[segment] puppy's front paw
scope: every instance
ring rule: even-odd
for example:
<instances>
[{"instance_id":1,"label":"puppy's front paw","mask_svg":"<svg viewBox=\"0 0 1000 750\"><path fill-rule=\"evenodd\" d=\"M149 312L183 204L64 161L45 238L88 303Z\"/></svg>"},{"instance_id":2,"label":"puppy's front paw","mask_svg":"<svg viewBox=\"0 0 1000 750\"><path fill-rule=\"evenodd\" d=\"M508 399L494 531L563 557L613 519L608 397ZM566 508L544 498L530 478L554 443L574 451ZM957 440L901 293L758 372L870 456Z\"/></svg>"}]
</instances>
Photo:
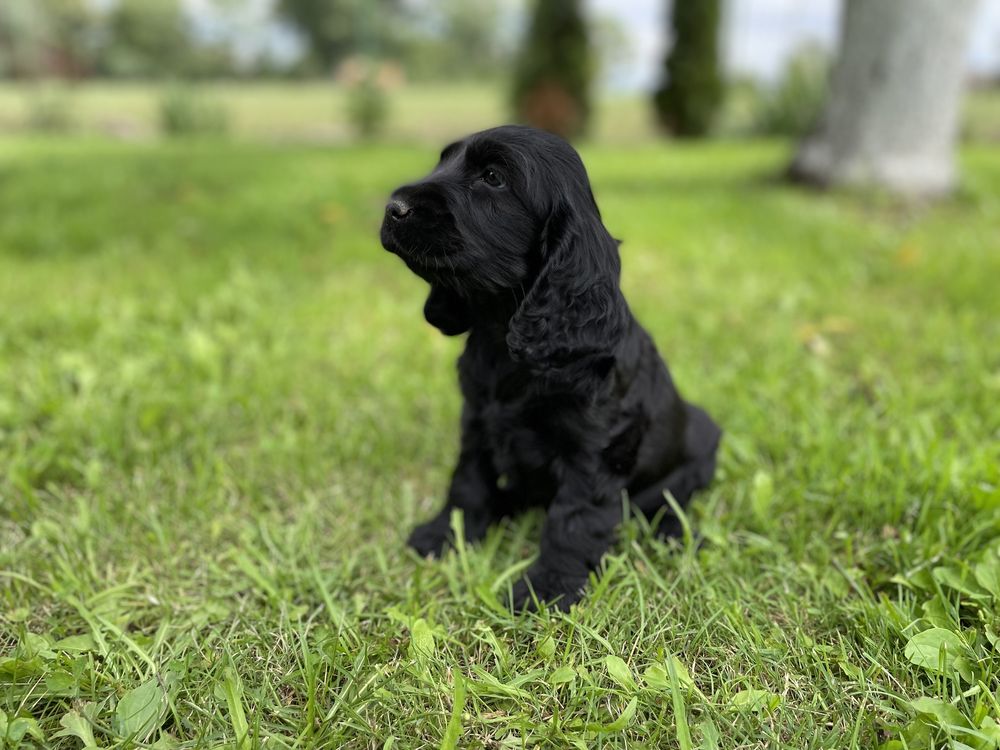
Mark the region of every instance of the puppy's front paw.
<instances>
[{"instance_id":1,"label":"puppy's front paw","mask_svg":"<svg viewBox=\"0 0 1000 750\"><path fill-rule=\"evenodd\" d=\"M533 569L512 587L511 604L514 611L534 611L536 607L535 600L546 603L552 607L567 613L571 606L582 597L587 583L587 576L567 576L544 569Z\"/></svg>"},{"instance_id":2,"label":"puppy's front paw","mask_svg":"<svg viewBox=\"0 0 1000 750\"><path fill-rule=\"evenodd\" d=\"M444 552L445 548L451 544L452 534L449 521L447 517L438 516L430 521L414 528L408 539L408 544L422 556L428 556L439 557Z\"/></svg>"}]
</instances>

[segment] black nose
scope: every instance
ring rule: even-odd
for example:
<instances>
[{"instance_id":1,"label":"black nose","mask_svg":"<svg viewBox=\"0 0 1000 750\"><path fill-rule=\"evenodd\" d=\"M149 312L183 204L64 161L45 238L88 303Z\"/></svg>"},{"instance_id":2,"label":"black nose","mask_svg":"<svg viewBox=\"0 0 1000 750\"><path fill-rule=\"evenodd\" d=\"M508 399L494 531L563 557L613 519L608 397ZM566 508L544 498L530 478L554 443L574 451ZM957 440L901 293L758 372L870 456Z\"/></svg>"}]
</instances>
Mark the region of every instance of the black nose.
<instances>
[{"instance_id":1,"label":"black nose","mask_svg":"<svg viewBox=\"0 0 1000 750\"><path fill-rule=\"evenodd\" d=\"M406 202L398 198L394 198L386 205L386 212L393 220L398 221L405 219L412 213L412 207Z\"/></svg>"}]
</instances>

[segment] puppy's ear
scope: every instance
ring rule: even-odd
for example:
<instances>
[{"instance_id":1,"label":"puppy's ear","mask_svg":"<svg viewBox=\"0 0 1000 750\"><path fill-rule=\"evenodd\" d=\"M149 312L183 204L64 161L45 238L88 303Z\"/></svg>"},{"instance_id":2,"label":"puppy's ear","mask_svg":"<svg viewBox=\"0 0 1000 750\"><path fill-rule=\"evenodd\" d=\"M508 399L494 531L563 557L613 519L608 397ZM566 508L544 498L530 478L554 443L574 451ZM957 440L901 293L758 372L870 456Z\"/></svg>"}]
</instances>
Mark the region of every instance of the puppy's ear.
<instances>
[{"instance_id":1,"label":"puppy's ear","mask_svg":"<svg viewBox=\"0 0 1000 750\"><path fill-rule=\"evenodd\" d=\"M456 293L437 284L432 284L429 295L424 306L424 315L427 321L446 335L451 336L462 334L471 328L470 312L467 303Z\"/></svg>"},{"instance_id":2,"label":"puppy's ear","mask_svg":"<svg viewBox=\"0 0 1000 750\"><path fill-rule=\"evenodd\" d=\"M614 350L627 331L631 317L619 289L620 264L616 242L605 229L592 199L581 210L562 199L552 211L541 234L542 268L512 320L507 335L507 343L513 357L530 365L537 371L554 376L560 373L568 379L583 382L587 375L603 378L614 364Z\"/></svg>"}]
</instances>

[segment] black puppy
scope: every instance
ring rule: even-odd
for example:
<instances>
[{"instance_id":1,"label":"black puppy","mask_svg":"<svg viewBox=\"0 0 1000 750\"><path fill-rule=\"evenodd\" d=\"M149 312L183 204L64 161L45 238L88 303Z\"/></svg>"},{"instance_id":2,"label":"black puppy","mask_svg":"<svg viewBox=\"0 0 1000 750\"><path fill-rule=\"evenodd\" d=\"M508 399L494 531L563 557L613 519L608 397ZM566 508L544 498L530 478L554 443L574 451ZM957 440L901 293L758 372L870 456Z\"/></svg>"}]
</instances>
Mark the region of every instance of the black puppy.
<instances>
[{"instance_id":1,"label":"black puppy","mask_svg":"<svg viewBox=\"0 0 1000 750\"><path fill-rule=\"evenodd\" d=\"M652 340L633 316L619 288L619 246L604 227L582 162L574 149L559 137L527 127L504 126L474 134L445 148L435 169L426 178L395 190L386 207L380 241L431 285L423 313L428 321L449 336L470 332L458 365L463 401L461 450L444 507L434 519L416 528L408 541L420 554L438 554L449 543L451 510L462 510L467 539L480 540L492 522L532 506L548 507L538 560L512 591L515 609L532 605L531 593L566 610L575 602L613 540L625 489L632 503L651 516L665 507L664 491L682 504L712 479L721 432L705 412L681 399ZM670 514L660 531L677 534L678 520Z\"/></svg>"}]
</instances>

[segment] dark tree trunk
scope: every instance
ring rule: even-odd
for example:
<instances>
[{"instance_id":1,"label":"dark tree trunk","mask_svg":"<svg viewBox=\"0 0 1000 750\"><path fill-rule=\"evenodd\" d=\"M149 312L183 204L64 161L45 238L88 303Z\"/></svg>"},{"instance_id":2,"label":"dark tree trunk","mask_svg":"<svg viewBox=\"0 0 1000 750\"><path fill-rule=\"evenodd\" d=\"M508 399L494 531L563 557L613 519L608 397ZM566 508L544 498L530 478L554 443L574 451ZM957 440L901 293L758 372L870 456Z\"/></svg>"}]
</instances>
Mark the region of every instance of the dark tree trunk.
<instances>
[{"instance_id":1,"label":"dark tree trunk","mask_svg":"<svg viewBox=\"0 0 1000 750\"><path fill-rule=\"evenodd\" d=\"M682 137L702 137L709 133L723 96L723 85L719 67L719 30L721 15L721 0L672 0L669 22L672 42L664 59L663 80L652 98L657 119L662 128L671 134Z\"/></svg>"},{"instance_id":2,"label":"dark tree trunk","mask_svg":"<svg viewBox=\"0 0 1000 750\"><path fill-rule=\"evenodd\" d=\"M518 120L569 138L582 134L586 128L590 113L590 88L593 66L587 28L579 0L537 0L533 16L514 77L513 98Z\"/></svg>"}]
</instances>

